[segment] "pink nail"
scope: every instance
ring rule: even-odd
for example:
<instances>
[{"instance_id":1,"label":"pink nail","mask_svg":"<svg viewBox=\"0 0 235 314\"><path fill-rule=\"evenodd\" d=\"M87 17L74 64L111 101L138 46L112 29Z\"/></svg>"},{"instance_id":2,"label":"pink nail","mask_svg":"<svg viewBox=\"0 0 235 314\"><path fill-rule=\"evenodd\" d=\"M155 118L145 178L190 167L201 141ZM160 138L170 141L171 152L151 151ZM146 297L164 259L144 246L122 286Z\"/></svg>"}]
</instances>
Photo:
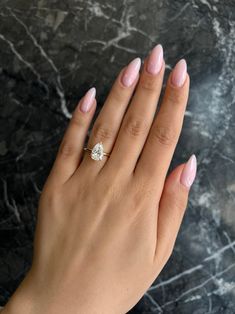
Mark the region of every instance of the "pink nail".
<instances>
[{"instance_id":1,"label":"pink nail","mask_svg":"<svg viewBox=\"0 0 235 314\"><path fill-rule=\"evenodd\" d=\"M187 64L185 60L186 59L181 59L176 65L174 69L173 70L171 80L173 85L178 86L176 87L181 87L184 83L186 78L187 68Z\"/></svg>"},{"instance_id":2,"label":"pink nail","mask_svg":"<svg viewBox=\"0 0 235 314\"><path fill-rule=\"evenodd\" d=\"M195 178L197 169L197 160L195 155L193 154L189 159L185 165L183 170L181 174L180 182L185 186L188 188L190 188Z\"/></svg>"},{"instance_id":3,"label":"pink nail","mask_svg":"<svg viewBox=\"0 0 235 314\"><path fill-rule=\"evenodd\" d=\"M122 77L122 83L127 87L131 86L133 84L136 79L140 69L141 63L141 59L139 58L135 58L135 59L131 61L125 70Z\"/></svg>"},{"instance_id":4,"label":"pink nail","mask_svg":"<svg viewBox=\"0 0 235 314\"><path fill-rule=\"evenodd\" d=\"M159 43L158 45L154 47L149 57L149 59L147 65L147 71L152 74L156 75L161 69L163 60L163 49L161 45Z\"/></svg>"},{"instance_id":5,"label":"pink nail","mask_svg":"<svg viewBox=\"0 0 235 314\"><path fill-rule=\"evenodd\" d=\"M97 88L93 87L87 91L84 97L80 106L81 111L85 113L89 111L91 108L95 98L96 93L96 89Z\"/></svg>"}]
</instances>

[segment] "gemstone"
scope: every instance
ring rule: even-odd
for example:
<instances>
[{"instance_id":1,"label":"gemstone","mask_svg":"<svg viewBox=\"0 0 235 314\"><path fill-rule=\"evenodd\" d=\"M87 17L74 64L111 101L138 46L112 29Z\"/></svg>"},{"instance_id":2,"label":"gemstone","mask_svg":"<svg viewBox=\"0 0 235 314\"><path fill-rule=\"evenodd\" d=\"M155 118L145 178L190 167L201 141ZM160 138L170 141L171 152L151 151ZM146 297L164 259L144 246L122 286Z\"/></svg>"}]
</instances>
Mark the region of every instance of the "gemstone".
<instances>
[{"instance_id":1,"label":"gemstone","mask_svg":"<svg viewBox=\"0 0 235 314\"><path fill-rule=\"evenodd\" d=\"M93 147L91 154L91 158L94 160L102 160L104 154L102 142L98 143Z\"/></svg>"}]
</instances>

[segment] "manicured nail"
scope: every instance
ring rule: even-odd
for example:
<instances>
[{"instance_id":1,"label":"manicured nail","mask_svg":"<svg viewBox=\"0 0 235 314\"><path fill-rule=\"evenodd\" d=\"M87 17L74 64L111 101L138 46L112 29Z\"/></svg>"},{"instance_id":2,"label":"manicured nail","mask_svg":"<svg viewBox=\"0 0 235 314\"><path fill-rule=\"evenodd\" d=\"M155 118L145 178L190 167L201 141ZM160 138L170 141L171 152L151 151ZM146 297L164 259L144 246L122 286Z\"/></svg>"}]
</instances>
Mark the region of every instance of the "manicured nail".
<instances>
[{"instance_id":1,"label":"manicured nail","mask_svg":"<svg viewBox=\"0 0 235 314\"><path fill-rule=\"evenodd\" d=\"M84 97L80 106L81 111L85 113L89 111L91 108L95 98L96 93L96 89L97 88L93 87L87 91Z\"/></svg>"},{"instance_id":2,"label":"manicured nail","mask_svg":"<svg viewBox=\"0 0 235 314\"><path fill-rule=\"evenodd\" d=\"M188 188L190 188L193 183L194 180L196 175L197 167L197 160L195 155L193 154L189 159L185 165L183 170L181 174L180 182L185 186Z\"/></svg>"},{"instance_id":3,"label":"manicured nail","mask_svg":"<svg viewBox=\"0 0 235 314\"><path fill-rule=\"evenodd\" d=\"M178 86L176 87L181 87L184 83L186 78L187 68L187 64L185 60L186 59L181 59L176 65L173 70L171 80L173 85Z\"/></svg>"},{"instance_id":4,"label":"manicured nail","mask_svg":"<svg viewBox=\"0 0 235 314\"><path fill-rule=\"evenodd\" d=\"M152 74L156 75L161 69L163 60L163 49L161 45L159 43L158 45L154 47L149 57L147 65L147 71Z\"/></svg>"},{"instance_id":5,"label":"manicured nail","mask_svg":"<svg viewBox=\"0 0 235 314\"><path fill-rule=\"evenodd\" d=\"M141 59L139 58L135 58L135 59L131 61L125 70L122 77L122 83L127 87L131 86L134 82L136 79L140 69L141 65Z\"/></svg>"}]
</instances>

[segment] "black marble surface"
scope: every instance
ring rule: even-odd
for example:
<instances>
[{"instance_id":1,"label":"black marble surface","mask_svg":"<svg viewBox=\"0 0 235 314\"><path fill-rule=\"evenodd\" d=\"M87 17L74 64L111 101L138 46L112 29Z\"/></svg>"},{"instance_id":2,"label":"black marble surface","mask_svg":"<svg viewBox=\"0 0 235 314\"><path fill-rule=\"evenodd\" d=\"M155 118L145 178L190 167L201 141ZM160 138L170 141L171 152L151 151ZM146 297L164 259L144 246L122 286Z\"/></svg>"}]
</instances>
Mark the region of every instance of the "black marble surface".
<instances>
[{"instance_id":1,"label":"black marble surface","mask_svg":"<svg viewBox=\"0 0 235 314\"><path fill-rule=\"evenodd\" d=\"M231 314L235 312L235 104L235 0L181 0L177 1L163 0L118 1L46 0L35 1L21 0L0 0L0 163L0 304L4 305L24 276L31 263L36 210L40 192L52 165L59 144L77 101L89 87L96 86L100 109L118 71L136 56L144 57L155 44L160 43L164 46L167 74L179 58L186 58L191 79L191 91L182 133L170 169L188 158L194 152L198 159L198 175L191 191L188 207L172 256L159 278L130 313L173 313L192 314L218 313Z\"/></svg>"}]
</instances>

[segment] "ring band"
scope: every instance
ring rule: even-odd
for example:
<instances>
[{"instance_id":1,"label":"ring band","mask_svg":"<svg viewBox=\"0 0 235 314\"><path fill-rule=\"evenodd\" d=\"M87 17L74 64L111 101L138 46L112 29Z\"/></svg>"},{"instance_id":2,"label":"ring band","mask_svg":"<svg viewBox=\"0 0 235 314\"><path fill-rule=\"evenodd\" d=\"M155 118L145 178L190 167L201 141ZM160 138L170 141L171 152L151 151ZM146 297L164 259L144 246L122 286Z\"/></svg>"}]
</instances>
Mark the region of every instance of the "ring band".
<instances>
[{"instance_id":1,"label":"ring band","mask_svg":"<svg viewBox=\"0 0 235 314\"><path fill-rule=\"evenodd\" d=\"M110 153L108 153L104 152L104 150L102 142L98 142L100 143L95 144L93 148L91 149L87 147L82 148L86 151L90 151L91 152L90 155L91 159L98 161L98 160L102 160L103 158L103 156L105 156L109 157L110 155Z\"/></svg>"}]
</instances>

